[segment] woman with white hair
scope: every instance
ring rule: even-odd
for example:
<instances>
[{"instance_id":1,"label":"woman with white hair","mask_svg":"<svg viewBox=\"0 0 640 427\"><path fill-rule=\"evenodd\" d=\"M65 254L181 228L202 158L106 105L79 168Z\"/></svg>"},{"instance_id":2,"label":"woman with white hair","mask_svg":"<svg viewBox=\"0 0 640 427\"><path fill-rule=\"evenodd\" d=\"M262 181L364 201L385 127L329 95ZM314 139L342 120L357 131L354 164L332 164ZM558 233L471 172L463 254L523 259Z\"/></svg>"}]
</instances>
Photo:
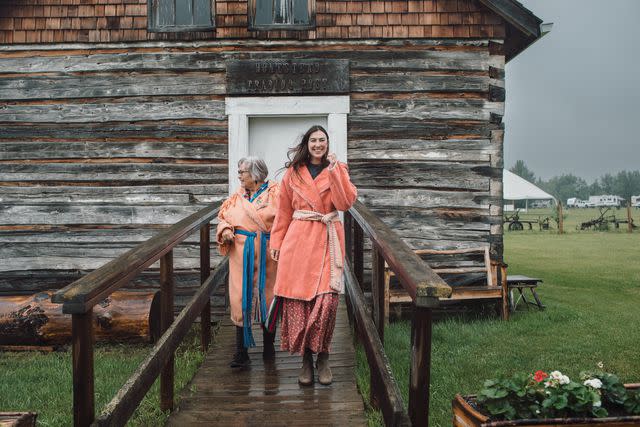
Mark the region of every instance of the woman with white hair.
<instances>
[{"instance_id":1,"label":"woman with white hair","mask_svg":"<svg viewBox=\"0 0 640 427\"><path fill-rule=\"evenodd\" d=\"M262 357L272 361L275 356L274 341L275 331L269 332L265 327L268 311L272 301L277 263L267 255L268 242L278 203L278 184L274 181L267 181L268 170L264 160L252 156L241 159L238 163L238 178L242 187L223 203L219 212L216 238L221 255L229 255L229 294L231 310L231 320L236 326L236 351L230 366L234 368L246 368L250 363L247 348L255 346L252 330L253 319L262 324L264 348Z\"/></svg>"}]
</instances>

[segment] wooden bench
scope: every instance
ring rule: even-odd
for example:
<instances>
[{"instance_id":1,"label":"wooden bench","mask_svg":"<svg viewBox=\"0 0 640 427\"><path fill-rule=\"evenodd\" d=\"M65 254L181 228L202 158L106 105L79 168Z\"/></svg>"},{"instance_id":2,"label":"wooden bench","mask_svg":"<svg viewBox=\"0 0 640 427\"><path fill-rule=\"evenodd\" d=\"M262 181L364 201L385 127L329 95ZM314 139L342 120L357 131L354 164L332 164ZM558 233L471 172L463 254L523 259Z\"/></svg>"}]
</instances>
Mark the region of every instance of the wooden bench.
<instances>
[{"instance_id":1,"label":"wooden bench","mask_svg":"<svg viewBox=\"0 0 640 427\"><path fill-rule=\"evenodd\" d=\"M483 265L475 267L458 267L452 268L446 267L442 268L432 267L433 271L439 274L458 274L481 273L486 276L486 286L452 286L453 292L449 301L480 300L502 300L501 313L504 320L508 318L506 282L498 284L498 271L501 267L500 263L491 260L488 246L448 250L422 249L413 251L420 256L429 255L442 255L475 254L482 255ZM394 304L411 302L411 297L402 289L391 289L390 284L394 273L385 265L385 312L388 316L390 306ZM506 266L504 266L501 277L506 277Z\"/></svg>"},{"instance_id":2,"label":"wooden bench","mask_svg":"<svg viewBox=\"0 0 640 427\"><path fill-rule=\"evenodd\" d=\"M509 307L510 311L515 311L519 302L523 300L528 310L530 305L537 306L541 311L545 308L536 292L538 284L543 282L542 279L528 277L521 275L507 275L507 287L509 294ZM526 299L524 291L528 289L531 293L536 303L531 302ZM513 295L516 290L520 293L515 300Z\"/></svg>"}]
</instances>

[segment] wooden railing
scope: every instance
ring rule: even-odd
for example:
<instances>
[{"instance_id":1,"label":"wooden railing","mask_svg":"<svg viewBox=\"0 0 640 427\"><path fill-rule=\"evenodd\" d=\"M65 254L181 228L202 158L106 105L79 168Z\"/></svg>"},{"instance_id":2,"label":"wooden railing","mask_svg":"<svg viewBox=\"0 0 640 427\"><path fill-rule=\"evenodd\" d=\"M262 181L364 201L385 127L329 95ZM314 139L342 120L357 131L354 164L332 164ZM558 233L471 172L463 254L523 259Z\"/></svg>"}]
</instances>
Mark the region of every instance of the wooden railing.
<instances>
[{"instance_id":1,"label":"wooden railing","mask_svg":"<svg viewBox=\"0 0 640 427\"><path fill-rule=\"evenodd\" d=\"M129 419L157 377L160 376L160 406L163 411L174 409L174 355L175 351L197 317L201 318L201 345L204 352L211 342L210 295L225 278L228 271L228 258L224 258L211 272L210 265L210 223L217 215L220 203L201 210L168 228L155 236L55 293L51 302L63 304L63 312L72 315L73 412L75 426L122 426ZM92 310L95 305L126 284L143 270L160 259L161 313L161 330L163 334L149 354L112 400L105 408L99 418L95 420L94 393L93 322ZM200 270L201 286L191 300L174 320L174 307L173 248L197 230L200 230Z\"/></svg>"},{"instance_id":2,"label":"wooden railing","mask_svg":"<svg viewBox=\"0 0 640 427\"><path fill-rule=\"evenodd\" d=\"M345 215L345 233L347 259L345 270L345 285L350 315L355 321L359 337L366 353L371 375L371 404L381 410L386 425L401 425L428 426L429 399L432 322L432 308L438 306L440 298L449 298L452 290L428 265L413 252L396 233L359 201ZM385 307L384 300L384 275L385 261L413 301L408 413L404 410L404 404L384 350ZM364 234L370 239L372 256L372 314L368 313L362 288L364 272Z\"/></svg>"}]
</instances>

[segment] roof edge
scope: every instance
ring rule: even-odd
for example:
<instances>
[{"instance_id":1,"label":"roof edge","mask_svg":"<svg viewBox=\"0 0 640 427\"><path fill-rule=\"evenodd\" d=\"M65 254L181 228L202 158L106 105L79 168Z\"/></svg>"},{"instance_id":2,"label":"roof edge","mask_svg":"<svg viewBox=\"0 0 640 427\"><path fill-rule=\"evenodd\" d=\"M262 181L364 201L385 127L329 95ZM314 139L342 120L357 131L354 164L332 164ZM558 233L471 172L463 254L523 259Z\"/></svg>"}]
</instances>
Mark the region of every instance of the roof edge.
<instances>
[{"instance_id":1,"label":"roof edge","mask_svg":"<svg viewBox=\"0 0 640 427\"><path fill-rule=\"evenodd\" d=\"M485 6L503 18L512 29L516 30L518 41L511 46L513 47L506 52L507 61L508 61L523 51L530 45L545 34L541 26L543 20L538 17L531 11L519 2L515 0L478 0Z\"/></svg>"}]
</instances>

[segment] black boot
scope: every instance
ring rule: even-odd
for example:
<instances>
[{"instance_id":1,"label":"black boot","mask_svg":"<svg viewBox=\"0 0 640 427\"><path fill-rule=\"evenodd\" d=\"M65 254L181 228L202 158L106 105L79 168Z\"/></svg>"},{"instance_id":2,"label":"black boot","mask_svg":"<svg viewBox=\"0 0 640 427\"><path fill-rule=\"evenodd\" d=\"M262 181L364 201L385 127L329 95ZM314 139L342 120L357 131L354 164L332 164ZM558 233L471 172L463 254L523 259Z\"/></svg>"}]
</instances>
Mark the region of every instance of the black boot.
<instances>
[{"instance_id":1,"label":"black boot","mask_svg":"<svg viewBox=\"0 0 640 427\"><path fill-rule=\"evenodd\" d=\"M275 337L275 333L269 333L267 328L263 327L263 360L275 360L275 348L274 343Z\"/></svg>"},{"instance_id":2,"label":"black boot","mask_svg":"<svg viewBox=\"0 0 640 427\"><path fill-rule=\"evenodd\" d=\"M244 331L242 327L236 326L236 352L230 364L230 368L246 368L251 362L248 353L247 348L244 347Z\"/></svg>"}]
</instances>

